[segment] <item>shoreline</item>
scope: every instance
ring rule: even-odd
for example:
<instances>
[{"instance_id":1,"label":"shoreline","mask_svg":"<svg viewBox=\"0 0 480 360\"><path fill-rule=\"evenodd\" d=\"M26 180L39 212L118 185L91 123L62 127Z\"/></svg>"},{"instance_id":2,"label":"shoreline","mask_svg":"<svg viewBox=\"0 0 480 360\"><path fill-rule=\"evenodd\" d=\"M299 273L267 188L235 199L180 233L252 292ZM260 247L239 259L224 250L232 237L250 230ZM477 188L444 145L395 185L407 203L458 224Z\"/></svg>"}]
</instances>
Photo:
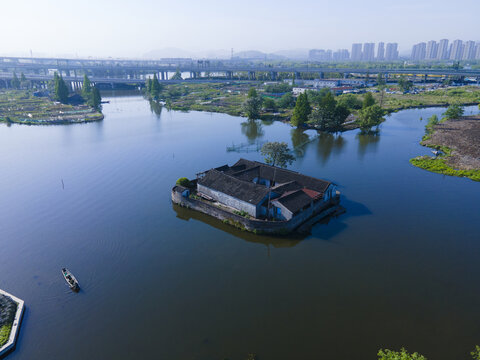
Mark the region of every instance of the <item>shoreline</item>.
<instances>
[{"instance_id":1,"label":"shoreline","mask_svg":"<svg viewBox=\"0 0 480 360\"><path fill-rule=\"evenodd\" d=\"M465 177L480 182L480 152L476 143L480 132L480 115L464 116L457 119L448 120L435 125L433 131L428 137L424 137L420 142L421 145L442 152L434 157L426 155L420 156L410 159L410 163L414 166L432 172L450 176Z\"/></svg>"}]
</instances>

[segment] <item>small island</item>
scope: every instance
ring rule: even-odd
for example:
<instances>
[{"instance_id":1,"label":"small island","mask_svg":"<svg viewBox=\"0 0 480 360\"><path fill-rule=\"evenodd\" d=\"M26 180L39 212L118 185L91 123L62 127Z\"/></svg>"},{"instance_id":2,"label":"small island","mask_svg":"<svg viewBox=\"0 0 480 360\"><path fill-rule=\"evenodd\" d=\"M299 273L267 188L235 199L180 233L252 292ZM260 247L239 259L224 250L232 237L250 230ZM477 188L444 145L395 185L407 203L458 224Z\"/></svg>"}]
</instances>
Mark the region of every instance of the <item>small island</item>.
<instances>
[{"instance_id":1,"label":"small island","mask_svg":"<svg viewBox=\"0 0 480 360\"><path fill-rule=\"evenodd\" d=\"M478 144L480 137L480 115L470 116L463 116L463 110L458 106L455 105L448 108L445 114L447 116L440 122L436 116L431 117L426 127L426 134L421 142L422 145L429 147L433 149L434 156L420 156L410 160L413 165L424 169L430 171L452 176L466 177L476 181L480 181L480 148Z\"/></svg>"},{"instance_id":2,"label":"small island","mask_svg":"<svg viewBox=\"0 0 480 360\"><path fill-rule=\"evenodd\" d=\"M24 301L2 290L0 290L0 358L14 348L23 314L24 306Z\"/></svg>"},{"instance_id":3,"label":"small island","mask_svg":"<svg viewBox=\"0 0 480 360\"><path fill-rule=\"evenodd\" d=\"M286 169L246 159L241 159L232 166L225 165L199 173L194 181L186 178L179 179L172 190L172 199L173 203L210 215L236 227L256 233L279 234L289 233L302 227L306 230L309 226L326 217L340 213L342 209L339 205L340 195L335 184L327 181L311 177Z\"/></svg>"},{"instance_id":4,"label":"small island","mask_svg":"<svg viewBox=\"0 0 480 360\"><path fill-rule=\"evenodd\" d=\"M46 89L30 88L28 85L22 86L13 82L14 88L0 91L0 121L9 125L14 123L18 124L33 125L50 125L83 123L102 120L104 117L101 111L101 99L100 94L97 88L91 84L85 75L82 89L78 92L70 93L62 77L55 74L53 82L48 85Z\"/></svg>"}]
</instances>

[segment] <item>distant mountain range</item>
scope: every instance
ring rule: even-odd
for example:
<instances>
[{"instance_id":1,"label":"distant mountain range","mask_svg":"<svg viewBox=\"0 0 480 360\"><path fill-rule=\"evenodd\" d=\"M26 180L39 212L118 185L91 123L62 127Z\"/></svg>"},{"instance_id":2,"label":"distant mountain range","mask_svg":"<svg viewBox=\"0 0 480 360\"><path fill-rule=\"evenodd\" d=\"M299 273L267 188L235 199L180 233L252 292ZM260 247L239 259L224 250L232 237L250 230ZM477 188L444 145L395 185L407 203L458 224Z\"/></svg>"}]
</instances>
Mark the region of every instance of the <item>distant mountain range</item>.
<instances>
[{"instance_id":1,"label":"distant mountain range","mask_svg":"<svg viewBox=\"0 0 480 360\"><path fill-rule=\"evenodd\" d=\"M172 58L190 58L199 59L204 58L215 59L231 59L233 51L224 49L215 49L203 51L189 51L177 48L168 47L170 48L156 49L148 52L143 55L143 57L149 59ZM308 49L294 49L292 50L284 50L268 53L256 50L250 50L233 52L233 58L242 59L269 60L301 59L308 59Z\"/></svg>"}]
</instances>

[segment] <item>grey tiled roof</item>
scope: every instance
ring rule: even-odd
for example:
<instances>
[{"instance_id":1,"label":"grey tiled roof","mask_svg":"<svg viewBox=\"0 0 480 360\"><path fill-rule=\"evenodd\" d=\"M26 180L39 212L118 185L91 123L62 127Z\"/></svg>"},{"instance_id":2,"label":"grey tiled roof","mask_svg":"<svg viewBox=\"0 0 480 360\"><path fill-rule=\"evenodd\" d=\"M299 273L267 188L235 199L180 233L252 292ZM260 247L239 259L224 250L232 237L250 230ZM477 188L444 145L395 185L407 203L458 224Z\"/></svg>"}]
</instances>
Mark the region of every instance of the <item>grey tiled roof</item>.
<instances>
[{"instance_id":1,"label":"grey tiled roof","mask_svg":"<svg viewBox=\"0 0 480 360\"><path fill-rule=\"evenodd\" d=\"M209 188L226 194L243 201L256 205L260 203L269 193L269 189L264 186L241 180L235 177L226 174L217 170L213 169L206 172L204 177L198 180L198 184L205 186Z\"/></svg>"}]
</instances>

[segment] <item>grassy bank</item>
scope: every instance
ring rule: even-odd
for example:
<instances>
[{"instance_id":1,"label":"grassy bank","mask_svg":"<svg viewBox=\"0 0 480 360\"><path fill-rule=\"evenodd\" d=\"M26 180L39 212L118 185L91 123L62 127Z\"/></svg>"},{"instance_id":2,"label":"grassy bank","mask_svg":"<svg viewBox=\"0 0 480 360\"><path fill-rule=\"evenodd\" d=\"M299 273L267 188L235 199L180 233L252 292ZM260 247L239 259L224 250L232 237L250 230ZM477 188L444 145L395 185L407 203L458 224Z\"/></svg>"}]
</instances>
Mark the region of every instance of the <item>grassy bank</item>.
<instances>
[{"instance_id":1,"label":"grassy bank","mask_svg":"<svg viewBox=\"0 0 480 360\"><path fill-rule=\"evenodd\" d=\"M430 91L424 91L417 94L408 94L382 93L374 93L374 97L377 103L381 103L383 108L389 111L411 108L423 107L446 106L457 104L467 105L480 103L480 88L473 86L462 86L464 87L442 88ZM390 87L393 91L398 90L398 87L394 86Z\"/></svg>"},{"instance_id":2,"label":"grassy bank","mask_svg":"<svg viewBox=\"0 0 480 360\"><path fill-rule=\"evenodd\" d=\"M33 125L65 124L98 121L103 119L103 114L86 105L68 105L55 102L46 97L38 97L34 96L32 91L28 90L7 90L0 92L0 122Z\"/></svg>"},{"instance_id":3,"label":"grassy bank","mask_svg":"<svg viewBox=\"0 0 480 360\"><path fill-rule=\"evenodd\" d=\"M450 176L465 177L469 178L475 181L480 181L480 170L458 170L453 168L446 163L446 158L448 155L440 157L434 158L427 156L421 156L416 158L410 159L410 163L415 166L423 169L429 171L441 174Z\"/></svg>"},{"instance_id":4,"label":"grassy bank","mask_svg":"<svg viewBox=\"0 0 480 360\"><path fill-rule=\"evenodd\" d=\"M425 156L420 156L410 160L411 164L420 168L433 172L451 176L466 177L476 181L480 181L480 150L478 147L478 137L480 134L480 117L476 116L458 117L448 120L446 118L440 121L433 115L426 127L426 133L419 144L429 147L438 151L439 155L435 157Z\"/></svg>"}]
</instances>

